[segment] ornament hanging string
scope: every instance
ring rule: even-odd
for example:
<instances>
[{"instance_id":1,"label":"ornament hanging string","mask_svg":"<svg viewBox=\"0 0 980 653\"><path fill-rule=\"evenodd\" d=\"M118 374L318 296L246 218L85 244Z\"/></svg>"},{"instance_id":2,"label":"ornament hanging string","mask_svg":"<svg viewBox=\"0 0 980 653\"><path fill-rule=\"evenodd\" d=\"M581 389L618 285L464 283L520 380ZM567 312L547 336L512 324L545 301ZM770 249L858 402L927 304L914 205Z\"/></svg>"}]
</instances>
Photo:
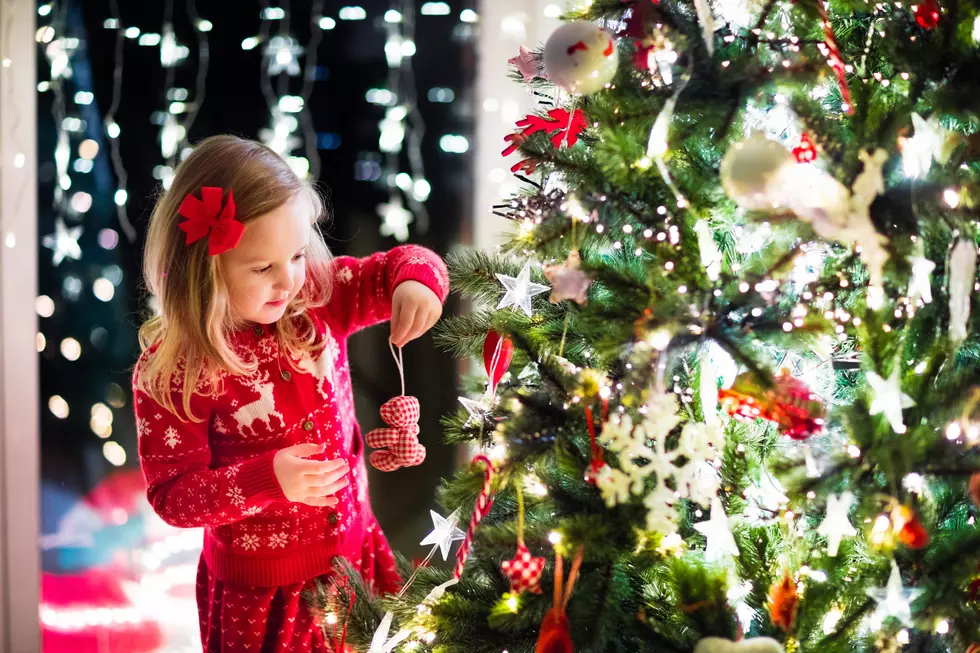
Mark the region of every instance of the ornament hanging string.
<instances>
[{"instance_id":1,"label":"ornament hanging string","mask_svg":"<svg viewBox=\"0 0 980 653\"><path fill-rule=\"evenodd\" d=\"M525 546L524 537L524 519L525 521L523 494L520 482L515 482L516 497L518 504L518 527L517 536L518 548L521 548Z\"/></svg>"},{"instance_id":2,"label":"ornament hanging string","mask_svg":"<svg viewBox=\"0 0 980 653\"><path fill-rule=\"evenodd\" d=\"M494 380L497 367L500 362L504 339L498 337L488 371L490 378L485 394L485 398L489 400L494 396L497 384Z\"/></svg>"},{"instance_id":3,"label":"ornament hanging string","mask_svg":"<svg viewBox=\"0 0 980 653\"><path fill-rule=\"evenodd\" d=\"M829 63L834 70L837 77L842 98L845 104L844 111L849 115L855 113L846 76L846 68L835 40L828 13L824 0L817 0L817 4L821 17L821 23L825 36L825 44L822 44L827 51L826 55Z\"/></svg>"},{"instance_id":4,"label":"ornament hanging string","mask_svg":"<svg viewBox=\"0 0 980 653\"><path fill-rule=\"evenodd\" d=\"M484 483L480 493L477 498L476 504L470 520L466 535L457 553L457 558L453 573L453 579L460 579L466 562L468 558L477 527L480 522L489 511L493 503L492 485L496 471L493 464L487 456L481 454L474 457L473 464L483 463L485 467L484 474Z\"/></svg>"},{"instance_id":5,"label":"ornament hanging string","mask_svg":"<svg viewBox=\"0 0 980 653\"><path fill-rule=\"evenodd\" d=\"M586 406L585 411L590 438L592 457L592 465L604 463L603 450L598 446L597 439L597 434L594 422L593 413L590 406ZM603 424L608 418L608 400L604 399L602 401L603 409L602 414Z\"/></svg>"},{"instance_id":6,"label":"ornament hanging string","mask_svg":"<svg viewBox=\"0 0 980 653\"><path fill-rule=\"evenodd\" d=\"M396 347L393 343L389 342L389 347L398 370L401 383L401 395L406 395L406 386L404 370L403 353L403 349L398 346L396 354Z\"/></svg>"}]
</instances>

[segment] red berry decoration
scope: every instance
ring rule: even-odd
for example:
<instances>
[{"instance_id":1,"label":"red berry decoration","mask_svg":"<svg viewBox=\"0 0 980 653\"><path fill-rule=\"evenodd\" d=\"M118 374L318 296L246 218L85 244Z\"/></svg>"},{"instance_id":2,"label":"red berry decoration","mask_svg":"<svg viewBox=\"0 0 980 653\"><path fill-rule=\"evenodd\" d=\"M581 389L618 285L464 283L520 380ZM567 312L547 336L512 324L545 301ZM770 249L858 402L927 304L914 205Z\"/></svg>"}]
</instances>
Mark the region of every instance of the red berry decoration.
<instances>
[{"instance_id":1,"label":"red berry decoration","mask_svg":"<svg viewBox=\"0 0 980 653\"><path fill-rule=\"evenodd\" d=\"M803 133L801 137L799 145L792 150L793 155L798 163L809 163L815 160L817 156L817 149L807 133Z\"/></svg>"},{"instance_id":2,"label":"red berry decoration","mask_svg":"<svg viewBox=\"0 0 980 653\"><path fill-rule=\"evenodd\" d=\"M930 30L936 27L939 23L941 12L939 4L937 0L924 0L914 8L914 16L919 26L926 30Z\"/></svg>"}]
</instances>

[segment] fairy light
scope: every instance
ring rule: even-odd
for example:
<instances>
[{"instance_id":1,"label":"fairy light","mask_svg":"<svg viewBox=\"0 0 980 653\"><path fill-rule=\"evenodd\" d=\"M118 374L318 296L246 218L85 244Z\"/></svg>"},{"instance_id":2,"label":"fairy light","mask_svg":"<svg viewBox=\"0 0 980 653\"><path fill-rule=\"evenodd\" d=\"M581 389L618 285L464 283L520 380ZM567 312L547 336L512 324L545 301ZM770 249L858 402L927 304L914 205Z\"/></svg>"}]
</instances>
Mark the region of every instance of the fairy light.
<instances>
[{"instance_id":1,"label":"fairy light","mask_svg":"<svg viewBox=\"0 0 980 653\"><path fill-rule=\"evenodd\" d=\"M103 455L109 463L117 467L123 466L126 462L127 457L124 448L116 442L111 440L104 443L103 448Z\"/></svg>"},{"instance_id":2,"label":"fairy light","mask_svg":"<svg viewBox=\"0 0 980 653\"><path fill-rule=\"evenodd\" d=\"M945 431L945 436L948 440L953 441L957 440L962 434L962 429L958 422L951 422L947 427Z\"/></svg>"},{"instance_id":3,"label":"fairy light","mask_svg":"<svg viewBox=\"0 0 980 653\"><path fill-rule=\"evenodd\" d=\"M952 209L956 209L960 203L960 196L957 190L952 188L946 188L943 193L943 198L946 204Z\"/></svg>"},{"instance_id":4,"label":"fairy light","mask_svg":"<svg viewBox=\"0 0 980 653\"><path fill-rule=\"evenodd\" d=\"M548 540L552 545L556 546L560 544L563 539L561 533L557 531L551 531L548 536Z\"/></svg>"},{"instance_id":5,"label":"fairy light","mask_svg":"<svg viewBox=\"0 0 980 653\"><path fill-rule=\"evenodd\" d=\"M384 49L388 70L386 101L387 109L383 118L379 123L379 149L385 156L382 176L389 192L389 201L380 207L407 204L410 215L378 209L382 222L380 229L383 235L395 235L398 240L405 241L409 233L407 225L396 230L389 221L396 218L414 223L420 232L428 230L428 214L424 205L431 192L431 185L425 177L421 143L425 127L418 105L413 59L416 52L414 3L407 0L392 0L392 6L385 14L386 39ZM447 134L440 138L440 147L444 152L463 153L469 149L469 141L463 136ZM445 15L450 10L447 4L430 2L422 5L422 15ZM407 173L399 170L402 150L406 152L409 169Z\"/></svg>"},{"instance_id":6,"label":"fairy light","mask_svg":"<svg viewBox=\"0 0 980 653\"><path fill-rule=\"evenodd\" d=\"M261 141L285 159L295 173L303 178L318 178L321 163L317 145L317 136L308 102L316 79L317 53L325 30L334 29L335 20L323 16L324 0L315 0L311 8L310 39L306 46L301 46L290 32L292 15L285 7L271 7L266 0L262 0L260 16L262 20L259 34L254 41L242 44L243 49L251 49L264 43L260 75L260 88L271 116L269 126L258 131ZM304 80L299 95L289 94L289 77L300 77ZM294 151L303 146L305 156L294 155ZM304 66L299 65L299 57L305 54ZM276 35L270 36L274 22L276 26Z\"/></svg>"}]
</instances>

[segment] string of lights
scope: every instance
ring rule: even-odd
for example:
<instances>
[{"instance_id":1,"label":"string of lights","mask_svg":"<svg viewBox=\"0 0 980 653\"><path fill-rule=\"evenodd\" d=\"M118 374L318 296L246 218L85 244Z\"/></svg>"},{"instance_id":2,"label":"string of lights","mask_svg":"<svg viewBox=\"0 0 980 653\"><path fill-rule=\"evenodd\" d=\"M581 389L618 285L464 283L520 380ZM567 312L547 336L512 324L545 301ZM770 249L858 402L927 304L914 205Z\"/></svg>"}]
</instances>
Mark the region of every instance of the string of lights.
<instances>
[{"instance_id":1,"label":"string of lights","mask_svg":"<svg viewBox=\"0 0 980 653\"><path fill-rule=\"evenodd\" d=\"M382 220L379 232L385 236L392 236L403 242L408 239L410 223L414 222L421 233L428 229L428 217L424 204L432 190L425 176L420 146L425 132L425 124L419 112L414 72L412 62L416 52L414 6L410 0L393 0L384 17L386 31L385 54L388 67L387 93L381 96L389 101L384 117L379 124L379 149L384 155L383 181L389 190L388 202L377 207ZM401 172L401 155L405 148L410 172ZM409 209L404 208L403 197L407 200Z\"/></svg>"},{"instance_id":2,"label":"string of lights","mask_svg":"<svg viewBox=\"0 0 980 653\"><path fill-rule=\"evenodd\" d=\"M92 170L100 149L98 141L85 137L77 144L77 156L73 159L71 138L94 130L86 121L76 115L94 103L94 92L84 88L75 88L72 97L73 109L69 110L70 89L76 84L71 58L83 47L80 39L71 35L68 28L69 4L49 3L38 7L38 15L49 20L35 31L35 40L43 46L49 67L48 80L39 82L37 88L40 93L51 92L51 110L55 130L53 210L54 214L54 232L41 238L42 245L52 251L51 264L57 267L66 261L79 261L83 255L79 241L86 227L86 217L93 204L92 196L84 190L77 190L71 172L87 176ZM107 461L116 466L124 465L126 458L125 449L112 438L113 412L104 402L95 402L91 407L90 428L103 441L102 452ZM115 295L115 289L123 280L123 272L117 265L107 265L92 283L92 294L102 302L109 302ZM84 284L81 276L70 270L61 279L61 297L70 302L80 299ZM58 348L64 360L77 361L82 357L82 343L74 337L68 336L61 339ZM56 393L47 398L46 407L57 419L68 419L71 409L66 399ZM50 295L42 294L35 299L35 310L40 318L50 318L58 307ZM111 250L118 244L118 233L110 228L102 228L96 240L103 249ZM107 402L117 409L123 405L122 389L111 383ZM111 141L115 141L120 133L114 119L103 126ZM48 345L44 332L39 330L36 336L37 353L45 352ZM103 341L107 334L104 328L98 327L89 335L93 344ZM105 28L121 30L118 15L105 21ZM109 116L118 109L119 95L114 91ZM117 54L114 89L121 75L121 64ZM120 32L129 38L135 38L131 33ZM120 220L124 229L130 223ZM125 193L125 176L121 190ZM117 207L120 198L117 188Z\"/></svg>"},{"instance_id":3,"label":"string of lights","mask_svg":"<svg viewBox=\"0 0 980 653\"><path fill-rule=\"evenodd\" d=\"M319 174L319 157L316 151L316 136L312 126L312 116L308 114L307 102L316 68L310 65L310 57L315 63L315 54L306 50L289 32L291 16L289 0L284 0L279 7L271 6L267 0L261 0L261 22L260 36L246 39L241 46L247 51L263 43L262 64L260 70L260 86L271 115L271 126L259 131L260 139L269 147L285 158L295 172L305 178ZM322 2L318 2L311 12L311 40L309 45L314 48L320 44L323 22L316 17L322 9ZM308 59L301 95L290 94L290 78L304 74L298 59L305 54ZM294 151L304 145L305 141L307 157L293 155ZM303 137L295 133L301 128L298 116L303 119ZM270 37L274 21L277 23L276 34Z\"/></svg>"},{"instance_id":4,"label":"string of lights","mask_svg":"<svg viewBox=\"0 0 980 653\"><path fill-rule=\"evenodd\" d=\"M154 174L161 182L164 188L169 188L172 182L178 156L187 137L186 127L176 117L187 110L188 93L186 89L175 87L176 75L176 66L189 55L189 49L178 42L173 23L174 0L165 0L162 34L151 40L159 43L161 66L166 70L164 86L166 99L169 103L166 111L157 113L151 118L160 125L160 149L166 164L156 167Z\"/></svg>"},{"instance_id":5,"label":"string of lights","mask_svg":"<svg viewBox=\"0 0 980 653\"><path fill-rule=\"evenodd\" d=\"M119 137L120 130L115 118L122 99L122 87L125 37L123 31L117 28L114 47L113 88L111 102L104 121L105 132L110 146L110 155L117 183L117 187L114 196L114 202L117 208L117 217L120 225L129 242L135 242L137 235L135 230L128 218L126 207L128 200L128 175L122 159ZM117 0L110 0L110 10L114 21L117 25L121 23L121 16Z\"/></svg>"}]
</instances>

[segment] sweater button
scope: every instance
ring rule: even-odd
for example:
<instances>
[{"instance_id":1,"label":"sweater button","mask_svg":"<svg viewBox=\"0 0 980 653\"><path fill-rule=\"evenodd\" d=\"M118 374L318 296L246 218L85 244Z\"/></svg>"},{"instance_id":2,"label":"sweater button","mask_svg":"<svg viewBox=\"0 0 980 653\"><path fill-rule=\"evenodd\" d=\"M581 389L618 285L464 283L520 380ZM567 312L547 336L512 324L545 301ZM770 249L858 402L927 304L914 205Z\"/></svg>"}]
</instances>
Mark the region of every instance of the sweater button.
<instances>
[{"instance_id":1,"label":"sweater button","mask_svg":"<svg viewBox=\"0 0 980 653\"><path fill-rule=\"evenodd\" d=\"M328 521L331 525L335 525L337 524L339 520L339 516L337 512L331 512L328 516Z\"/></svg>"},{"instance_id":2,"label":"sweater button","mask_svg":"<svg viewBox=\"0 0 980 653\"><path fill-rule=\"evenodd\" d=\"M255 336L260 337L264 335L264 330L262 326L257 325L253 328L253 332Z\"/></svg>"},{"instance_id":3,"label":"sweater button","mask_svg":"<svg viewBox=\"0 0 980 653\"><path fill-rule=\"evenodd\" d=\"M314 423L312 420L308 420L303 423L302 428L306 431L312 431L314 427Z\"/></svg>"},{"instance_id":4,"label":"sweater button","mask_svg":"<svg viewBox=\"0 0 980 653\"><path fill-rule=\"evenodd\" d=\"M291 374L289 370L282 370L280 375L282 379L282 380L287 382L291 380Z\"/></svg>"}]
</instances>

